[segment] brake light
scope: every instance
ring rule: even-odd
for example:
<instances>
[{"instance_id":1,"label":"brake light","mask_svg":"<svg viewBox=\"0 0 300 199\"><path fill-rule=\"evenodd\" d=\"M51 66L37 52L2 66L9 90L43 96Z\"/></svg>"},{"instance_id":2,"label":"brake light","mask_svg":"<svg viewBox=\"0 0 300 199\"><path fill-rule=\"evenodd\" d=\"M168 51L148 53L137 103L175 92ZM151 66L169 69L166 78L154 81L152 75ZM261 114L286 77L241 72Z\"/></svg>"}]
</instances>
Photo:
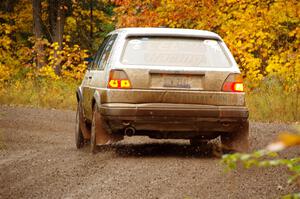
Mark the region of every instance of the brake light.
<instances>
[{"instance_id":1,"label":"brake light","mask_svg":"<svg viewBox=\"0 0 300 199\"><path fill-rule=\"evenodd\" d=\"M108 88L121 89L127 89L131 88L131 83L129 79L128 78L127 74L122 70L111 70L110 73L108 85Z\"/></svg>"},{"instance_id":2,"label":"brake light","mask_svg":"<svg viewBox=\"0 0 300 199\"><path fill-rule=\"evenodd\" d=\"M243 83L239 82L235 82L234 84L233 82L233 91L239 92L243 92L244 90Z\"/></svg>"},{"instance_id":3,"label":"brake light","mask_svg":"<svg viewBox=\"0 0 300 199\"><path fill-rule=\"evenodd\" d=\"M223 85L223 86L222 90L228 92L244 92L243 80L240 74L230 74L225 81Z\"/></svg>"}]
</instances>

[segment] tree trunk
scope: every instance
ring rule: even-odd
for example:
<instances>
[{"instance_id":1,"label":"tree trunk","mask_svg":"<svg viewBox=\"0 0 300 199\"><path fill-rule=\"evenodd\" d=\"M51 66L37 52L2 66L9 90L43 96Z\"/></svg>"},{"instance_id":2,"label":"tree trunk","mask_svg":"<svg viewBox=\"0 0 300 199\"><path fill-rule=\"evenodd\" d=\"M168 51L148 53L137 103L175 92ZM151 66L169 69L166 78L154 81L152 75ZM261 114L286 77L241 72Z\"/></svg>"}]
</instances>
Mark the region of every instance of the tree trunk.
<instances>
[{"instance_id":1,"label":"tree trunk","mask_svg":"<svg viewBox=\"0 0 300 199\"><path fill-rule=\"evenodd\" d=\"M63 37L64 28L65 20L65 11L64 7L65 5L63 1L59 1L63 3L59 5L59 8L57 12L57 16L56 29L56 40L59 44L60 47L62 47Z\"/></svg>"},{"instance_id":2,"label":"tree trunk","mask_svg":"<svg viewBox=\"0 0 300 199\"><path fill-rule=\"evenodd\" d=\"M56 31L56 25L57 11L56 11L58 6L57 4L57 0L48 0L48 18L50 30L49 29L50 34L50 38L51 42L54 42L55 38L54 40L54 35Z\"/></svg>"},{"instance_id":3,"label":"tree trunk","mask_svg":"<svg viewBox=\"0 0 300 199\"><path fill-rule=\"evenodd\" d=\"M7 12L13 12L14 7L18 2L18 0L1 0L0 3L0 11Z\"/></svg>"},{"instance_id":4,"label":"tree trunk","mask_svg":"<svg viewBox=\"0 0 300 199\"><path fill-rule=\"evenodd\" d=\"M40 68L44 65L44 52L43 46L41 42L41 40L43 36L42 30L41 11L41 0L32 0L33 14L33 32L35 36L35 40L36 56L36 65L39 69Z\"/></svg>"},{"instance_id":5,"label":"tree trunk","mask_svg":"<svg viewBox=\"0 0 300 199\"><path fill-rule=\"evenodd\" d=\"M48 13L49 19L51 37L52 43L57 42L59 46L58 50L62 50L63 46L63 36L65 20L66 6L66 1L64 0L49 0L49 15ZM57 60L57 62L55 68L55 73L60 76L61 69L61 65L59 60ZM58 59L57 54L58 53L54 53L54 57Z\"/></svg>"}]
</instances>

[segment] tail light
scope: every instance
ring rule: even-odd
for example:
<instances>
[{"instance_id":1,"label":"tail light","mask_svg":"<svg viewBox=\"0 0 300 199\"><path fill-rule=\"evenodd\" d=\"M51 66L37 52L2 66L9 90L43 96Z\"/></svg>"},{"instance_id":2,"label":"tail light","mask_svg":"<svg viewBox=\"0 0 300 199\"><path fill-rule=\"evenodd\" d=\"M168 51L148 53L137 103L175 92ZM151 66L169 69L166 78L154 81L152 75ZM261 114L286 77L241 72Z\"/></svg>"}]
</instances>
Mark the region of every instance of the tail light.
<instances>
[{"instance_id":1,"label":"tail light","mask_svg":"<svg viewBox=\"0 0 300 199\"><path fill-rule=\"evenodd\" d=\"M131 83L129 79L128 78L127 74L122 70L111 70L110 73L109 77L108 88L119 89L127 89L131 88Z\"/></svg>"},{"instance_id":2,"label":"tail light","mask_svg":"<svg viewBox=\"0 0 300 199\"><path fill-rule=\"evenodd\" d=\"M230 74L226 79L224 83L223 84L222 91L231 92L244 92L244 88L242 76L239 74Z\"/></svg>"}]
</instances>

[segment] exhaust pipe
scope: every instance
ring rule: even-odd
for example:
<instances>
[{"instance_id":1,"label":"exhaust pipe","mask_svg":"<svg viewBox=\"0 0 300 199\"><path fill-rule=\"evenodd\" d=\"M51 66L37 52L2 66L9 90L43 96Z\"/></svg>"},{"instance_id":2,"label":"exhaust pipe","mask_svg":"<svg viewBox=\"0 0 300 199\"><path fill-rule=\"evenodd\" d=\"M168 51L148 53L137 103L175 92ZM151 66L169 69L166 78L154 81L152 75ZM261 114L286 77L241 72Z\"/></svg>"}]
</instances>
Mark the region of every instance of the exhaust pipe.
<instances>
[{"instance_id":1,"label":"exhaust pipe","mask_svg":"<svg viewBox=\"0 0 300 199\"><path fill-rule=\"evenodd\" d=\"M227 127L230 125L228 122L224 122L223 121L222 126Z\"/></svg>"},{"instance_id":2,"label":"exhaust pipe","mask_svg":"<svg viewBox=\"0 0 300 199\"><path fill-rule=\"evenodd\" d=\"M124 131L124 132L126 136L133 136L135 133L135 128L134 128L130 126L131 127L126 127Z\"/></svg>"}]
</instances>

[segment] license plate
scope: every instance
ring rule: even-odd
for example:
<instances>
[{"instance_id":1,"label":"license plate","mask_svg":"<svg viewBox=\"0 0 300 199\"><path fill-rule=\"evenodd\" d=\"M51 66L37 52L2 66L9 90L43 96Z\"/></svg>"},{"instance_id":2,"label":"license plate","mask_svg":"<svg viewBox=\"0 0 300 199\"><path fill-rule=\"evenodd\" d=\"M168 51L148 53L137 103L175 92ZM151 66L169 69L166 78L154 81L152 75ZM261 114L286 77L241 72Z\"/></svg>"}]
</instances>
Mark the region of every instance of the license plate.
<instances>
[{"instance_id":1,"label":"license plate","mask_svg":"<svg viewBox=\"0 0 300 199\"><path fill-rule=\"evenodd\" d=\"M163 75L162 81L163 85L163 87L167 87L182 88L191 88L191 86L189 82L189 77L184 76L180 75L181 76L177 75L178 76L174 75Z\"/></svg>"},{"instance_id":2,"label":"license plate","mask_svg":"<svg viewBox=\"0 0 300 199\"><path fill-rule=\"evenodd\" d=\"M152 74L151 77L151 87L160 88L171 88L194 89L201 89L202 87L202 79L200 76L194 75L186 75L168 74Z\"/></svg>"}]
</instances>

